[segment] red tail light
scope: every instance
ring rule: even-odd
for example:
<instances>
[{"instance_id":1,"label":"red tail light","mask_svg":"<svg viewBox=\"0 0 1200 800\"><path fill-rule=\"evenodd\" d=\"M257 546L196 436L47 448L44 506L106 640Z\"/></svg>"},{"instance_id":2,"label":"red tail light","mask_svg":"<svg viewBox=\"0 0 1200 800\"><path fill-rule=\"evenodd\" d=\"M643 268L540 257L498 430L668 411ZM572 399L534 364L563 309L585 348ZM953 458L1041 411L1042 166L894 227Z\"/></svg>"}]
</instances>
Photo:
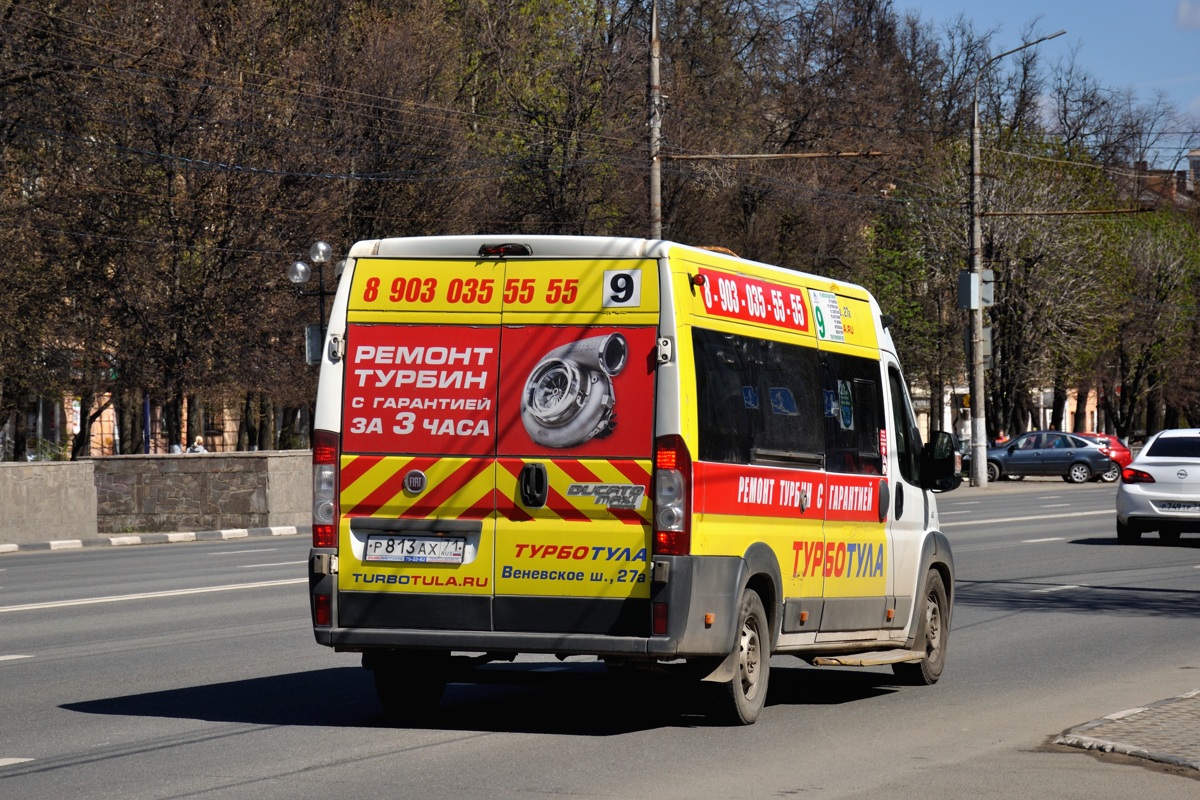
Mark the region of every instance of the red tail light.
<instances>
[{"instance_id":1,"label":"red tail light","mask_svg":"<svg viewBox=\"0 0 1200 800\"><path fill-rule=\"evenodd\" d=\"M652 633L655 635L666 635L668 632L668 605L665 603L652 603Z\"/></svg>"},{"instance_id":2,"label":"red tail light","mask_svg":"<svg viewBox=\"0 0 1200 800\"><path fill-rule=\"evenodd\" d=\"M1155 479L1149 474L1141 470L1138 470L1131 467L1125 467L1122 471L1121 478L1122 482L1127 484L1142 483L1156 483Z\"/></svg>"},{"instance_id":3,"label":"red tail light","mask_svg":"<svg viewBox=\"0 0 1200 800\"><path fill-rule=\"evenodd\" d=\"M654 486L654 531L653 552L657 555L686 555L690 553L691 495L691 460L685 444L679 435L659 437L656 444Z\"/></svg>"},{"instance_id":4,"label":"red tail light","mask_svg":"<svg viewBox=\"0 0 1200 800\"><path fill-rule=\"evenodd\" d=\"M313 547L330 548L337 546L338 500L337 495L337 468L339 457L339 436L336 432L316 429L313 433L313 520L312 525Z\"/></svg>"},{"instance_id":5,"label":"red tail light","mask_svg":"<svg viewBox=\"0 0 1200 800\"><path fill-rule=\"evenodd\" d=\"M317 626L330 626L332 623L331 600L331 595L325 594L316 594L314 600L314 624Z\"/></svg>"}]
</instances>

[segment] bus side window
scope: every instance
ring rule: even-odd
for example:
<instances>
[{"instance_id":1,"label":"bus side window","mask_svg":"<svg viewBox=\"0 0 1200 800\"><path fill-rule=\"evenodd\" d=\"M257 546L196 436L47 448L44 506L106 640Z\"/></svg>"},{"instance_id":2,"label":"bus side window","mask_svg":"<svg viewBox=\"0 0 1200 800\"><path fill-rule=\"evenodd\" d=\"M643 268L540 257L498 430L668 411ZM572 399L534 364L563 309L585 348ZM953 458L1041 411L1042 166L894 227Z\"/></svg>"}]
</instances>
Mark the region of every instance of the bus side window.
<instances>
[{"instance_id":1,"label":"bus side window","mask_svg":"<svg viewBox=\"0 0 1200 800\"><path fill-rule=\"evenodd\" d=\"M818 458L824 451L824 438L821 424L821 383L819 353L815 348L765 341L761 343L763 383L760 388L764 398L764 434L759 443L759 447L770 451L810 455Z\"/></svg>"},{"instance_id":2,"label":"bus side window","mask_svg":"<svg viewBox=\"0 0 1200 800\"><path fill-rule=\"evenodd\" d=\"M824 366L824 408L827 458L826 465L828 471L846 473L883 474L883 464L880 442L881 432L884 428L883 409L879 364L874 360L824 352L822 359Z\"/></svg>"},{"instance_id":3,"label":"bus side window","mask_svg":"<svg viewBox=\"0 0 1200 800\"><path fill-rule=\"evenodd\" d=\"M699 430L699 460L727 463L749 463L758 423L757 400L751 390L753 365L746 363L746 349L736 336L694 328L693 341L697 379Z\"/></svg>"},{"instance_id":4,"label":"bus side window","mask_svg":"<svg viewBox=\"0 0 1200 800\"><path fill-rule=\"evenodd\" d=\"M906 481L914 485L920 486L920 470L921 440L908 400L908 395L900 375L896 369L890 367L888 375L893 417L896 426L895 435L895 449L901 475Z\"/></svg>"},{"instance_id":5,"label":"bus side window","mask_svg":"<svg viewBox=\"0 0 1200 800\"><path fill-rule=\"evenodd\" d=\"M693 328L693 346L697 383L700 460L747 464L756 461L755 453L769 453L804 457L807 466L820 461L823 450L823 438L820 424L821 394L818 354L814 348Z\"/></svg>"}]
</instances>

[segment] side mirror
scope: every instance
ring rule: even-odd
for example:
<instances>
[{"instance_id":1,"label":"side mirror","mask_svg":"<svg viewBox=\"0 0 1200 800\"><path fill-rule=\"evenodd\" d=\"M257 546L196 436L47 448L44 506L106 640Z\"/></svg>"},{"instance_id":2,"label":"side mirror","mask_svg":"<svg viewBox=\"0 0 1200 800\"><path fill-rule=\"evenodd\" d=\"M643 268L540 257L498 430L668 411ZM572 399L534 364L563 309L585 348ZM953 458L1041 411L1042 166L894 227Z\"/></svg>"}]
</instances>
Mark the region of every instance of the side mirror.
<instances>
[{"instance_id":1,"label":"side mirror","mask_svg":"<svg viewBox=\"0 0 1200 800\"><path fill-rule=\"evenodd\" d=\"M921 480L922 488L938 492L950 491L959 487L962 481L961 470L961 454L955 449L952 435L944 431L938 431L933 434L931 441L923 446L921 457Z\"/></svg>"}]
</instances>

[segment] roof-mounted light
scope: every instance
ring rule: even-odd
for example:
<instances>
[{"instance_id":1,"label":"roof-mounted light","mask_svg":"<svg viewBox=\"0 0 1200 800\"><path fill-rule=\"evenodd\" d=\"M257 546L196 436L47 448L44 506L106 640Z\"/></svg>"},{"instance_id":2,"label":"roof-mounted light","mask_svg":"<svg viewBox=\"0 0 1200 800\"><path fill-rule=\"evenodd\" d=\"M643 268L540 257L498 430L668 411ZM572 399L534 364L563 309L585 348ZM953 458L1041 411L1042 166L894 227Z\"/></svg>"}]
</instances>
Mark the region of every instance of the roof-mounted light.
<instances>
[{"instance_id":1,"label":"roof-mounted light","mask_svg":"<svg viewBox=\"0 0 1200 800\"><path fill-rule=\"evenodd\" d=\"M530 247L524 244L508 243L503 244L493 245L486 244L480 247L479 254L480 258L501 258L513 256L532 256L532 251Z\"/></svg>"}]
</instances>

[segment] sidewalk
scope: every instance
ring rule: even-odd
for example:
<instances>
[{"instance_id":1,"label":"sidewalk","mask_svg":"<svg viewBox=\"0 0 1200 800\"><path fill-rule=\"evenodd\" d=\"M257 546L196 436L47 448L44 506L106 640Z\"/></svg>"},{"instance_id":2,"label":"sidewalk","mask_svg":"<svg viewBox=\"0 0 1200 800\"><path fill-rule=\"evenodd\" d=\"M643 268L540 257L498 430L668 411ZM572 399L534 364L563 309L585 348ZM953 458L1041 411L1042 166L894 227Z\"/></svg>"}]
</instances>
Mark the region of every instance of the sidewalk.
<instances>
[{"instance_id":1,"label":"sidewalk","mask_svg":"<svg viewBox=\"0 0 1200 800\"><path fill-rule=\"evenodd\" d=\"M1160 701L1147 706L1117 712L1068 730L1052 741L1056 744L1109 753L1118 753L1196 771L1195 777L1200 780L1200 688L1179 696Z\"/></svg>"},{"instance_id":2,"label":"sidewalk","mask_svg":"<svg viewBox=\"0 0 1200 800\"><path fill-rule=\"evenodd\" d=\"M187 532L101 535L86 539L69 539L20 544L0 543L0 554L19 552L76 549L95 546L122 546L187 542L228 540L252 537L310 535L312 529L307 526L276 526L276 527L228 529Z\"/></svg>"}]
</instances>

